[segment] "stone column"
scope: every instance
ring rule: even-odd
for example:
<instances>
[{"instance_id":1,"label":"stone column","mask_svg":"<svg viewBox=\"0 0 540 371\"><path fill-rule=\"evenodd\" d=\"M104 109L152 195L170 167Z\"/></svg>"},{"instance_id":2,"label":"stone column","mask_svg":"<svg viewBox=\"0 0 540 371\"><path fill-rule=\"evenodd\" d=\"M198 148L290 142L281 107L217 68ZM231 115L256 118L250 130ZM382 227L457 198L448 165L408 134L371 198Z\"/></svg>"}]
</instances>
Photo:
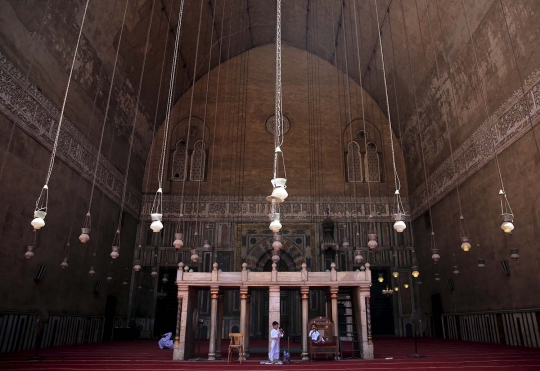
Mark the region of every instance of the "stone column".
<instances>
[{"instance_id":1,"label":"stone column","mask_svg":"<svg viewBox=\"0 0 540 371\"><path fill-rule=\"evenodd\" d=\"M339 334L338 313L338 306L337 302L338 292L338 287L331 287L330 291L331 293L331 297L332 317L332 321L334 324L334 333L337 337L338 342L339 344Z\"/></svg>"},{"instance_id":2,"label":"stone column","mask_svg":"<svg viewBox=\"0 0 540 371\"><path fill-rule=\"evenodd\" d=\"M370 306L370 295L369 288L361 288L360 291L361 322L362 340L362 351L364 359L373 359L374 355L371 329Z\"/></svg>"},{"instance_id":3,"label":"stone column","mask_svg":"<svg viewBox=\"0 0 540 371\"><path fill-rule=\"evenodd\" d=\"M249 351L250 329L251 330L250 324L251 304L251 295L247 295L246 300L246 333L244 339L244 349L245 357L249 357L250 356Z\"/></svg>"},{"instance_id":4,"label":"stone column","mask_svg":"<svg viewBox=\"0 0 540 371\"><path fill-rule=\"evenodd\" d=\"M178 303L177 310L177 317L176 330L174 343L173 358L174 359L178 359L177 357L179 353L180 341L180 327L182 308L182 303L183 299L179 294L177 298Z\"/></svg>"},{"instance_id":5,"label":"stone column","mask_svg":"<svg viewBox=\"0 0 540 371\"><path fill-rule=\"evenodd\" d=\"M280 323L280 287L276 285L269 288L269 334L272 329L272 322L276 321ZM269 336L268 351L270 352L271 341Z\"/></svg>"},{"instance_id":6,"label":"stone column","mask_svg":"<svg viewBox=\"0 0 540 371\"><path fill-rule=\"evenodd\" d=\"M179 326L179 334L178 347L175 347L173 354L173 360L184 360L186 344L186 328L188 324L187 321L188 306L189 294L189 290L188 286L178 286L178 293L179 305L181 301L181 312L179 324L177 327Z\"/></svg>"},{"instance_id":7,"label":"stone column","mask_svg":"<svg viewBox=\"0 0 540 371\"><path fill-rule=\"evenodd\" d=\"M218 317L217 312L217 302L219 290L219 287L211 287L210 291L211 297L211 313L210 328L209 351L208 356L208 360L212 361L215 360L216 347L217 317Z\"/></svg>"},{"instance_id":8,"label":"stone column","mask_svg":"<svg viewBox=\"0 0 540 371\"><path fill-rule=\"evenodd\" d=\"M309 360L308 347L308 305L309 291L309 287L301 287L302 313L302 352L301 356L303 361Z\"/></svg>"},{"instance_id":9,"label":"stone column","mask_svg":"<svg viewBox=\"0 0 540 371\"><path fill-rule=\"evenodd\" d=\"M223 294L218 294L217 298L218 302L217 314L216 335L215 358L217 360L221 360L221 351L223 332L222 334L223 324Z\"/></svg>"},{"instance_id":10,"label":"stone column","mask_svg":"<svg viewBox=\"0 0 540 371\"><path fill-rule=\"evenodd\" d=\"M244 352L245 350L245 342L247 326L246 325L246 304L248 293L248 287L241 287L240 290L240 295L241 299L240 306L240 333L244 334ZM245 354L243 354L245 353L239 354L239 359L245 360Z\"/></svg>"}]
</instances>

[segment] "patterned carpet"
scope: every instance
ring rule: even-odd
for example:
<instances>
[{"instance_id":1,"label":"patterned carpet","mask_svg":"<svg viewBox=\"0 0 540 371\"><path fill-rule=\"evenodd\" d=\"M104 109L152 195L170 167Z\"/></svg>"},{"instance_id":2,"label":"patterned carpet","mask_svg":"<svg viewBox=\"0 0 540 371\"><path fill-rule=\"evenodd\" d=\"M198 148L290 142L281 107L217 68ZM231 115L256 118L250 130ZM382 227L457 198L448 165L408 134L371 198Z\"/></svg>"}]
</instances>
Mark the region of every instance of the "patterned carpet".
<instances>
[{"instance_id":1,"label":"patterned carpet","mask_svg":"<svg viewBox=\"0 0 540 371\"><path fill-rule=\"evenodd\" d=\"M251 341L250 346L262 353L253 353L247 362L226 364L227 341L223 342L222 352L224 361L209 362L179 361L172 361L172 350L158 350L157 341L144 340L127 342L112 342L42 349L43 361L27 361L34 353L27 351L0 355L0 369L11 370L103 370L113 371L124 370L261 370L285 369L314 371L319 370L331 371L338 370L421 370L540 370L540 349L536 349L491 344L432 339L420 339L418 350L426 358L410 358L406 356L414 353L414 343L413 339L393 338L374 339L375 353L375 360L346 359L338 361L321 359L311 362L301 362L297 351L292 354L292 363L285 365L261 365L260 361L265 359L265 340ZM207 353L208 341L201 343L201 356ZM291 342L291 350L299 348L300 344ZM195 349L197 355L198 343Z\"/></svg>"}]
</instances>

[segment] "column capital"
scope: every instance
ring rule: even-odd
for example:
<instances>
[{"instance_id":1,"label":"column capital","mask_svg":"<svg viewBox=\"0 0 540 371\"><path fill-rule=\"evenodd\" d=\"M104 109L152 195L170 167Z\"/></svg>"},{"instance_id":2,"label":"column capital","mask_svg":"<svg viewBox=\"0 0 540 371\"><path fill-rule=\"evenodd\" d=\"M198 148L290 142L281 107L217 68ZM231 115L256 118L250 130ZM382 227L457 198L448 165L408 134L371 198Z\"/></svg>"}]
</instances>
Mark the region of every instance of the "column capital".
<instances>
[{"instance_id":1,"label":"column capital","mask_svg":"<svg viewBox=\"0 0 540 371\"><path fill-rule=\"evenodd\" d=\"M241 287L240 290L241 300L246 300L248 295L248 287Z\"/></svg>"},{"instance_id":2,"label":"column capital","mask_svg":"<svg viewBox=\"0 0 540 371\"><path fill-rule=\"evenodd\" d=\"M210 289L210 291L212 299L217 299L219 294L219 286L212 286Z\"/></svg>"},{"instance_id":3,"label":"column capital","mask_svg":"<svg viewBox=\"0 0 540 371\"><path fill-rule=\"evenodd\" d=\"M178 286L178 291L177 295L178 299L187 298L189 290L189 287L187 286Z\"/></svg>"},{"instance_id":4,"label":"column capital","mask_svg":"<svg viewBox=\"0 0 540 371\"><path fill-rule=\"evenodd\" d=\"M303 300L307 300L309 295L309 287L303 286L305 287L301 287L301 296Z\"/></svg>"},{"instance_id":5,"label":"column capital","mask_svg":"<svg viewBox=\"0 0 540 371\"><path fill-rule=\"evenodd\" d=\"M332 299L337 299L337 296L339 291L339 287L331 287L330 290L330 294Z\"/></svg>"},{"instance_id":6,"label":"column capital","mask_svg":"<svg viewBox=\"0 0 540 371\"><path fill-rule=\"evenodd\" d=\"M280 292L280 286L276 285L273 285L269 287L269 292Z\"/></svg>"}]
</instances>

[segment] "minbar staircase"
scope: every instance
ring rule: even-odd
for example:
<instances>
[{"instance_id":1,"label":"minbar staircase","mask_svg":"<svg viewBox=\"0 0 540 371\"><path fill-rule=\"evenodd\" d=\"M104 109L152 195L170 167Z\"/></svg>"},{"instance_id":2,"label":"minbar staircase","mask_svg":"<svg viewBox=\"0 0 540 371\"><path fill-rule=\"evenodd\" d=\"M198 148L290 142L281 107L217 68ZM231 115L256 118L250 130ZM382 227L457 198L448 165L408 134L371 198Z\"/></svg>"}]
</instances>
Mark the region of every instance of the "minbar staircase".
<instances>
[{"instance_id":1,"label":"minbar staircase","mask_svg":"<svg viewBox=\"0 0 540 371\"><path fill-rule=\"evenodd\" d=\"M354 302L352 292L348 289L343 289L339 291L338 300L338 322L340 346L340 354L342 359L355 358L361 358L361 341L359 331L358 333L359 328L355 313Z\"/></svg>"}]
</instances>

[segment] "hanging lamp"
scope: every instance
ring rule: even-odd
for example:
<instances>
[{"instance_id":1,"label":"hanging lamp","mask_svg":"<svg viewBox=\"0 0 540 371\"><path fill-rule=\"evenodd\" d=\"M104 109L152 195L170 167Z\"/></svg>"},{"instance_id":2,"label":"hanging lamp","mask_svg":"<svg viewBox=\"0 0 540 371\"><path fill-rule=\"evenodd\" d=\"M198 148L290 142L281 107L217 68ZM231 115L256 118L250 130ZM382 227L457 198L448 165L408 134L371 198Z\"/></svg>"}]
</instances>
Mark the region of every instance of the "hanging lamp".
<instances>
[{"instance_id":1,"label":"hanging lamp","mask_svg":"<svg viewBox=\"0 0 540 371\"><path fill-rule=\"evenodd\" d=\"M66 245L64 248L64 257L62 262L60 265L62 269L67 268L69 264L68 263L71 247L69 241L67 241Z\"/></svg>"},{"instance_id":2,"label":"hanging lamp","mask_svg":"<svg viewBox=\"0 0 540 371\"><path fill-rule=\"evenodd\" d=\"M115 259L119 257L120 243L120 229L117 229L116 232L113 242L112 248L112 252L110 254L111 258L114 259Z\"/></svg>"},{"instance_id":3,"label":"hanging lamp","mask_svg":"<svg viewBox=\"0 0 540 371\"><path fill-rule=\"evenodd\" d=\"M469 239L467 236L463 236L462 238L461 236L461 248L464 252L468 252L471 248L471 244L469 243Z\"/></svg>"},{"instance_id":4,"label":"hanging lamp","mask_svg":"<svg viewBox=\"0 0 540 371\"><path fill-rule=\"evenodd\" d=\"M431 257L434 262L437 263L439 260L440 259L439 250L436 245L435 234L434 232L431 232L431 247L432 257Z\"/></svg>"},{"instance_id":5,"label":"hanging lamp","mask_svg":"<svg viewBox=\"0 0 540 371\"><path fill-rule=\"evenodd\" d=\"M471 248L468 229L464 218L463 215L460 215L460 219L459 221L460 225L461 239L461 243L460 247L464 252L468 252ZM459 200L460 214L461 212L461 203ZM458 192L458 196L459 198L459 194Z\"/></svg>"},{"instance_id":6,"label":"hanging lamp","mask_svg":"<svg viewBox=\"0 0 540 371\"><path fill-rule=\"evenodd\" d=\"M183 234L181 233L175 233L175 239L173 243L173 245L177 250L182 248L184 245L183 238Z\"/></svg>"},{"instance_id":7,"label":"hanging lamp","mask_svg":"<svg viewBox=\"0 0 540 371\"><path fill-rule=\"evenodd\" d=\"M33 252L35 247L33 246L27 246L27 250L24 255L28 259L30 259L34 257L34 252Z\"/></svg>"},{"instance_id":8,"label":"hanging lamp","mask_svg":"<svg viewBox=\"0 0 540 371\"><path fill-rule=\"evenodd\" d=\"M356 254L354 259L356 264L361 264L364 259L361 253L361 251L359 248L357 251L356 249Z\"/></svg>"},{"instance_id":9,"label":"hanging lamp","mask_svg":"<svg viewBox=\"0 0 540 371\"><path fill-rule=\"evenodd\" d=\"M347 251L349 249L350 245L349 240L348 242L348 237L344 236L343 239L342 246L343 250Z\"/></svg>"},{"instance_id":10,"label":"hanging lamp","mask_svg":"<svg viewBox=\"0 0 540 371\"><path fill-rule=\"evenodd\" d=\"M511 233L514 229L514 223L513 225L514 217L506 196L506 193L501 189L499 192L500 197L501 209L501 215L503 223L501 225L501 229L506 233Z\"/></svg>"},{"instance_id":11,"label":"hanging lamp","mask_svg":"<svg viewBox=\"0 0 540 371\"><path fill-rule=\"evenodd\" d=\"M90 236L89 235L91 231L91 215L89 211L88 211L85 217L85 221L82 228L81 229L81 234L79 237L80 242L82 243L86 243L90 240Z\"/></svg>"},{"instance_id":12,"label":"hanging lamp","mask_svg":"<svg viewBox=\"0 0 540 371\"><path fill-rule=\"evenodd\" d=\"M411 267L412 271L411 274L414 278L418 278L420 274L418 269L418 265L416 257L415 250L412 250L411 254L412 256L412 262L413 266Z\"/></svg>"},{"instance_id":13,"label":"hanging lamp","mask_svg":"<svg viewBox=\"0 0 540 371\"><path fill-rule=\"evenodd\" d=\"M371 233L367 235L369 239L367 244L370 249L373 250L378 247L377 236L377 234L373 233Z\"/></svg>"},{"instance_id":14,"label":"hanging lamp","mask_svg":"<svg viewBox=\"0 0 540 371\"><path fill-rule=\"evenodd\" d=\"M191 255L190 260L194 263L198 263L199 259L199 254L198 256L197 251L196 249L192 249L191 251Z\"/></svg>"},{"instance_id":15,"label":"hanging lamp","mask_svg":"<svg viewBox=\"0 0 540 371\"><path fill-rule=\"evenodd\" d=\"M274 240L272 244L274 251L279 251L282 247L283 246L282 241L282 236L277 233L274 233L273 238Z\"/></svg>"},{"instance_id":16,"label":"hanging lamp","mask_svg":"<svg viewBox=\"0 0 540 371\"><path fill-rule=\"evenodd\" d=\"M35 230L38 230L45 226L45 222L44 220L47 214L48 200L48 186L44 185L42 189L39 197L36 203L36 207L34 213L34 218L31 223Z\"/></svg>"},{"instance_id":17,"label":"hanging lamp","mask_svg":"<svg viewBox=\"0 0 540 371\"><path fill-rule=\"evenodd\" d=\"M518 254L519 250L516 248L510 250L511 252L511 256L510 256L513 261L517 261L519 258L519 252Z\"/></svg>"},{"instance_id":18,"label":"hanging lamp","mask_svg":"<svg viewBox=\"0 0 540 371\"><path fill-rule=\"evenodd\" d=\"M384 282L384 278L382 273L379 273L378 276L378 282L380 283Z\"/></svg>"},{"instance_id":19,"label":"hanging lamp","mask_svg":"<svg viewBox=\"0 0 540 371\"><path fill-rule=\"evenodd\" d=\"M152 223L151 223L150 227L154 233L160 232L163 227L162 220L162 188L159 188L155 195L152 207L151 216Z\"/></svg>"},{"instance_id":20,"label":"hanging lamp","mask_svg":"<svg viewBox=\"0 0 540 371\"><path fill-rule=\"evenodd\" d=\"M140 243L137 248L136 255L136 259L134 260L134 264L133 268L135 272L136 272L140 271L141 267L141 261L140 259L142 251L142 247Z\"/></svg>"}]
</instances>

